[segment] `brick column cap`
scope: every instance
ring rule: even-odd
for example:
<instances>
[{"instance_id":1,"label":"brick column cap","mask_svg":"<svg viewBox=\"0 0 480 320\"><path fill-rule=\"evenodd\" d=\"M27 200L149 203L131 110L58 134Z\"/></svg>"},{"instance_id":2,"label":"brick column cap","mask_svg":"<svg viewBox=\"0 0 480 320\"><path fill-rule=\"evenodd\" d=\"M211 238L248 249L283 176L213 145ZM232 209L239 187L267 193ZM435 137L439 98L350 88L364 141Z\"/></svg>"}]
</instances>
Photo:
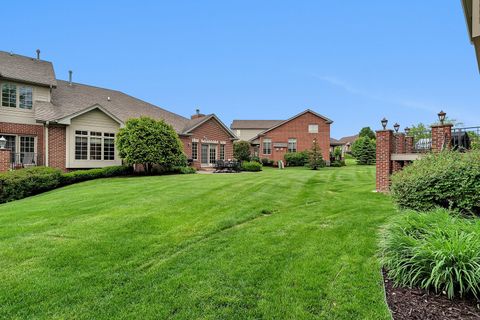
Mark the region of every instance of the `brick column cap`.
<instances>
[{"instance_id":1,"label":"brick column cap","mask_svg":"<svg viewBox=\"0 0 480 320\"><path fill-rule=\"evenodd\" d=\"M453 127L454 125L455 124L448 123L446 124L436 124L429 126L432 128L450 127Z\"/></svg>"},{"instance_id":2,"label":"brick column cap","mask_svg":"<svg viewBox=\"0 0 480 320\"><path fill-rule=\"evenodd\" d=\"M376 133L387 132L393 132L393 130L389 129L384 129L386 130L380 129L382 130L376 130Z\"/></svg>"}]
</instances>

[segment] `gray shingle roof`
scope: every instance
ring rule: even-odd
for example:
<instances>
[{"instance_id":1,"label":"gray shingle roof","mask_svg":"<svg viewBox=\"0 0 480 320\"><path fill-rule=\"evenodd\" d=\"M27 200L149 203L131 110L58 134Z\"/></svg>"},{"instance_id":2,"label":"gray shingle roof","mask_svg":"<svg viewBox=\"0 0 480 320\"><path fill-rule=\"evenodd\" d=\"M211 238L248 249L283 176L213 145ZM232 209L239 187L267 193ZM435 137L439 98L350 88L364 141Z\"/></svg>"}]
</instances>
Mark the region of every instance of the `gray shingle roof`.
<instances>
[{"instance_id":1,"label":"gray shingle roof","mask_svg":"<svg viewBox=\"0 0 480 320\"><path fill-rule=\"evenodd\" d=\"M56 86L57 83L52 63L50 62L29 57L13 54L4 51L0 51L0 77L6 79L46 86Z\"/></svg>"},{"instance_id":2,"label":"gray shingle roof","mask_svg":"<svg viewBox=\"0 0 480 320\"><path fill-rule=\"evenodd\" d=\"M343 145L345 144L340 141L334 138L330 138L330 145L333 146L338 146Z\"/></svg>"},{"instance_id":3,"label":"gray shingle roof","mask_svg":"<svg viewBox=\"0 0 480 320\"><path fill-rule=\"evenodd\" d=\"M162 119L173 126L178 133L182 133L184 128L188 126L191 120L151 104L118 91L75 83L70 84L67 81L57 80L57 86L52 92L52 103L48 103L35 101L35 111L37 120L44 121L56 121L81 111L95 105L99 105L125 123L130 118L134 118L142 116L147 116L158 119Z\"/></svg>"},{"instance_id":4,"label":"gray shingle roof","mask_svg":"<svg viewBox=\"0 0 480 320\"><path fill-rule=\"evenodd\" d=\"M284 120L233 120L231 125L230 128L233 129L267 129L272 127L282 122Z\"/></svg>"},{"instance_id":5,"label":"gray shingle roof","mask_svg":"<svg viewBox=\"0 0 480 320\"><path fill-rule=\"evenodd\" d=\"M350 144L357 140L358 138L358 133L357 135L342 137L339 141L343 143L344 144L350 143Z\"/></svg>"}]
</instances>

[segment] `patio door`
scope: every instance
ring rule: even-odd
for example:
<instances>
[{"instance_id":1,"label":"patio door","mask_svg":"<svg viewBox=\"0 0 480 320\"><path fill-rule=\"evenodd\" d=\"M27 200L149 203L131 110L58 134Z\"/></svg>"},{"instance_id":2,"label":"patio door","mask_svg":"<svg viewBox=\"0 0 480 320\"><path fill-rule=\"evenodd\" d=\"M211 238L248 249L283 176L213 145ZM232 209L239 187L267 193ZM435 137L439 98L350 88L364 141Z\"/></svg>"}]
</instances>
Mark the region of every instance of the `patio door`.
<instances>
[{"instance_id":1,"label":"patio door","mask_svg":"<svg viewBox=\"0 0 480 320\"><path fill-rule=\"evenodd\" d=\"M201 147L201 162L202 166L205 166L209 164L209 145L207 144L202 144Z\"/></svg>"},{"instance_id":2,"label":"patio door","mask_svg":"<svg viewBox=\"0 0 480 320\"><path fill-rule=\"evenodd\" d=\"M208 166L214 166L216 162L217 158L217 145L215 144L202 144L201 147L201 165L205 167Z\"/></svg>"}]
</instances>

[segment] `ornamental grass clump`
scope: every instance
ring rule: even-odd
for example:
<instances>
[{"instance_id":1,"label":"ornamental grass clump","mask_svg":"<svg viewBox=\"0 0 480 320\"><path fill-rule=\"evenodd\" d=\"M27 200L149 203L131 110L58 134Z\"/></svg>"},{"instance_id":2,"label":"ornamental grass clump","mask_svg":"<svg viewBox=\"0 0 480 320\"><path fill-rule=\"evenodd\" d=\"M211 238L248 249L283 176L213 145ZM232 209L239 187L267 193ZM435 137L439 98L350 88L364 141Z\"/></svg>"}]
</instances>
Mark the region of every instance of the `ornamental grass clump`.
<instances>
[{"instance_id":1,"label":"ornamental grass clump","mask_svg":"<svg viewBox=\"0 0 480 320\"><path fill-rule=\"evenodd\" d=\"M468 219L452 215L444 209L439 209L425 213L410 212L406 213L384 230L381 241L381 260L390 277L397 286L417 287L446 295L450 298L470 296L480 298L480 218Z\"/></svg>"}]
</instances>

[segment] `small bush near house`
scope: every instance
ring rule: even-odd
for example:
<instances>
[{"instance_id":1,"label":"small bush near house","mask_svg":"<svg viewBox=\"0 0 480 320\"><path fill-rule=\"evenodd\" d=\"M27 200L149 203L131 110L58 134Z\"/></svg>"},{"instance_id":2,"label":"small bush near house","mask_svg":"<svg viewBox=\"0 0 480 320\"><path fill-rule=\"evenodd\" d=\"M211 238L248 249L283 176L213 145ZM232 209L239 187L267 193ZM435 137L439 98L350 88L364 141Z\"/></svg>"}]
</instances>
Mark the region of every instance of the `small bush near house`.
<instances>
[{"instance_id":1,"label":"small bush near house","mask_svg":"<svg viewBox=\"0 0 480 320\"><path fill-rule=\"evenodd\" d=\"M257 156L251 156L250 162L251 161L253 161L261 163L261 161L259 157Z\"/></svg>"},{"instance_id":2,"label":"small bush near house","mask_svg":"<svg viewBox=\"0 0 480 320\"><path fill-rule=\"evenodd\" d=\"M391 191L394 201L402 208L412 209L422 211L430 210L436 207L441 207L446 208L464 213L480 215L480 151L473 151L466 153L462 153L451 151L446 151L440 153L428 155L408 166L392 176L392 182Z\"/></svg>"},{"instance_id":3,"label":"small bush near house","mask_svg":"<svg viewBox=\"0 0 480 320\"><path fill-rule=\"evenodd\" d=\"M242 162L243 161L250 161L251 156L250 151L250 143L246 141L236 141L238 142L234 142L233 149L233 154L235 159Z\"/></svg>"},{"instance_id":4,"label":"small bush near house","mask_svg":"<svg viewBox=\"0 0 480 320\"><path fill-rule=\"evenodd\" d=\"M243 161L241 165L242 171L251 171L253 172L262 171L262 164L258 162L252 161Z\"/></svg>"},{"instance_id":5,"label":"small bush near house","mask_svg":"<svg viewBox=\"0 0 480 320\"><path fill-rule=\"evenodd\" d=\"M331 162L330 166L333 167L339 167L346 166L346 164L344 160L336 160L332 162Z\"/></svg>"},{"instance_id":6,"label":"small bush near house","mask_svg":"<svg viewBox=\"0 0 480 320\"><path fill-rule=\"evenodd\" d=\"M262 158L261 161L262 165L265 166L273 166L274 162L274 161L267 158Z\"/></svg>"},{"instance_id":7,"label":"small bush near house","mask_svg":"<svg viewBox=\"0 0 480 320\"><path fill-rule=\"evenodd\" d=\"M196 169L194 167L184 166L178 166L173 168L172 173L181 174L192 174L196 173Z\"/></svg>"},{"instance_id":8,"label":"small bush near house","mask_svg":"<svg viewBox=\"0 0 480 320\"><path fill-rule=\"evenodd\" d=\"M284 157L287 166L293 167L294 166L304 166L308 164L309 158L308 152L307 151L304 151L300 152L290 152L285 154Z\"/></svg>"},{"instance_id":9,"label":"small bush near house","mask_svg":"<svg viewBox=\"0 0 480 320\"><path fill-rule=\"evenodd\" d=\"M452 215L444 209L437 209L436 211L425 213L410 212L404 215L385 229L381 242L381 260L388 273L389 277L399 286L417 287L439 293L445 292L449 298L472 295L478 298L480 293L480 233L480 219L467 219Z\"/></svg>"},{"instance_id":10,"label":"small bush near house","mask_svg":"<svg viewBox=\"0 0 480 320\"><path fill-rule=\"evenodd\" d=\"M371 139L367 136L365 136L357 139L352 145L352 155L357 160L357 164L364 165L368 165L375 164L376 160L376 144L375 140Z\"/></svg>"},{"instance_id":11,"label":"small bush near house","mask_svg":"<svg viewBox=\"0 0 480 320\"><path fill-rule=\"evenodd\" d=\"M127 166L110 166L112 167L99 168L84 170L78 170L69 172L62 175L62 184L67 185L84 181L96 179L100 178L104 178L118 176L124 176L132 174L132 168Z\"/></svg>"},{"instance_id":12,"label":"small bush near house","mask_svg":"<svg viewBox=\"0 0 480 320\"><path fill-rule=\"evenodd\" d=\"M46 191L53 189L60 185L61 183L62 172L57 169L45 167L34 167L25 169L6 172L0 174L0 203L2 203L20 199Z\"/></svg>"}]
</instances>

